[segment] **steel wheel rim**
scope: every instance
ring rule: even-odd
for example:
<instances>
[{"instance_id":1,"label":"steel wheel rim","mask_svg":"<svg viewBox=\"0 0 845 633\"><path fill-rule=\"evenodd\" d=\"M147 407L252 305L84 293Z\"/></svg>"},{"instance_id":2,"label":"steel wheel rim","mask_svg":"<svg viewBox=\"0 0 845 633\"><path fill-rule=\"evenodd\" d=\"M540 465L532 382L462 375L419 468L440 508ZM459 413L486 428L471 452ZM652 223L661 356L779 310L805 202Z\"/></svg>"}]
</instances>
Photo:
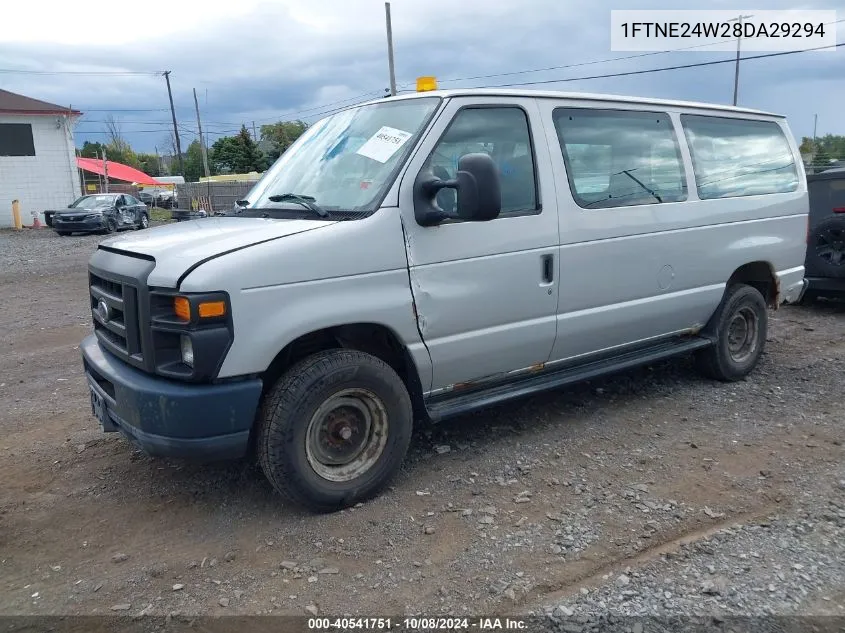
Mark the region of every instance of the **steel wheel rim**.
<instances>
[{"instance_id":1,"label":"steel wheel rim","mask_svg":"<svg viewBox=\"0 0 845 633\"><path fill-rule=\"evenodd\" d=\"M388 439L388 416L383 401L370 391L359 387L339 391L326 399L312 416L309 422L305 439L306 458L316 474L327 481L338 482L348 482L360 477L371 469L383 454Z\"/></svg>"},{"instance_id":2,"label":"steel wheel rim","mask_svg":"<svg viewBox=\"0 0 845 633\"><path fill-rule=\"evenodd\" d=\"M754 354L757 348L757 337L759 329L759 321L756 313L749 307L742 307L732 317L728 325L727 333L728 351L732 359L738 363L744 362Z\"/></svg>"},{"instance_id":3,"label":"steel wheel rim","mask_svg":"<svg viewBox=\"0 0 845 633\"><path fill-rule=\"evenodd\" d=\"M845 264L845 233L841 230L831 228L826 230L817 237L816 250L817 255L832 265L839 266Z\"/></svg>"},{"instance_id":4,"label":"steel wheel rim","mask_svg":"<svg viewBox=\"0 0 845 633\"><path fill-rule=\"evenodd\" d=\"M148 228L149 221L145 215L142 215L141 220L141 228L143 229Z\"/></svg>"}]
</instances>

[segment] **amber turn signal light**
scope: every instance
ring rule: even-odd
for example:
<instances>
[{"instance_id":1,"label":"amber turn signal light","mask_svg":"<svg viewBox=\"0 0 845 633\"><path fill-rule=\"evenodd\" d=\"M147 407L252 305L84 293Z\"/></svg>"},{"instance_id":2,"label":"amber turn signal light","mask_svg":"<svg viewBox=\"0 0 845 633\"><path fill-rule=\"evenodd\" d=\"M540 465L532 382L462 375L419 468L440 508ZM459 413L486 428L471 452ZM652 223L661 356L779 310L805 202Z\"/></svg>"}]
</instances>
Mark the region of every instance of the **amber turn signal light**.
<instances>
[{"instance_id":1,"label":"amber turn signal light","mask_svg":"<svg viewBox=\"0 0 845 633\"><path fill-rule=\"evenodd\" d=\"M191 321L191 316L190 303L188 299L184 297L174 297L174 312L178 318L184 321Z\"/></svg>"},{"instance_id":2,"label":"amber turn signal light","mask_svg":"<svg viewBox=\"0 0 845 633\"><path fill-rule=\"evenodd\" d=\"M224 316L226 312L226 306L224 301L214 301L210 302L203 302L198 305L198 313L200 318L211 318Z\"/></svg>"}]
</instances>

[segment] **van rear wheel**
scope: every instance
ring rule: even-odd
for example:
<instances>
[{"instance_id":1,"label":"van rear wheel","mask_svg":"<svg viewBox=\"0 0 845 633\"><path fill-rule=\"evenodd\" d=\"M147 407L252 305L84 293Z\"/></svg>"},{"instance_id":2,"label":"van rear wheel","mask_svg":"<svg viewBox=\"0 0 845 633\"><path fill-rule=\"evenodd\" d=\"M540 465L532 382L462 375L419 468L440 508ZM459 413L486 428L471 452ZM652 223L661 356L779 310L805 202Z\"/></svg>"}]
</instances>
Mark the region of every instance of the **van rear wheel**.
<instances>
[{"instance_id":1,"label":"van rear wheel","mask_svg":"<svg viewBox=\"0 0 845 633\"><path fill-rule=\"evenodd\" d=\"M283 375L267 393L262 404L256 447L261 468L275 489L289 500L319 512L338 510L377 494L398 472L410 443L413 421L410 397L401 379L391 367L376 357L356 350L330 350L313 355L300 362Z\"/></svg>"},{"instance_id":2,"label":"van rear wheel","mask_svg":"<svg viewBox=\"0 0 845 633\"><path fill-rule=\"evenodd\" d=\"M766 342L768 313L764 297L756 288L743 284L737 284L728 288L719 307L711 320L711 325L707 328L715 339L714 345L699 351L696 357L696 362L700 371L708 377L727 382L741 380L753 370L762 354Z\"/></svg>"}]
</instances>

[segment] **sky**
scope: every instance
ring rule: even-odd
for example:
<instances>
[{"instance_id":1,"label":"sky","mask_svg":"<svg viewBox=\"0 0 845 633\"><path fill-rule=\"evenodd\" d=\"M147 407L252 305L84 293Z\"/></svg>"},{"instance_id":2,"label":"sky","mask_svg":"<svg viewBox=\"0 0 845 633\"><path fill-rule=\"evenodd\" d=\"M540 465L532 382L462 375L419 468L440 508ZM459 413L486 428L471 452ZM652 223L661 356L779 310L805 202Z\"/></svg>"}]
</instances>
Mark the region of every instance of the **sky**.
<instances>
[{"instance_id":1,"label":"sky","mask_svg":"<svg viewBox=\"0 0 845 633\"><path fill-rule=\"evenodd\" d=\"M0 41L0 88L84 111L75 131L76 142L105 140L105 119L112 115L136 151L167 153L172 125L163 70L169 70L183 150L198 135L192 88L196 89L204 130L211 144L218 137L282 119L315 120L341 106L384 95L389 83L383 0L204 0L146 0L142 3L90 0L83 4L43 0L36 2L4 2ZM611 51L610 9L724 9L753 15L755 6L724 0L710 0L698 6L686 2L537 0L462 0L391 0L397 84L401 90L413 90L416 76L435 75L443 88L488 86L507 83L556 80L527 88L621 94L731 104L735 65L727 64L622 77L561 82L557 80L732 58L733 54L702 49L606 61L635 54ZM845 134L845 46L832 51L812 52L741 63L738 105L786 114L795 137L812 136L815 114L818 118L818 134ZM835 9L838 0L765 0L765 9ZM836 25L838 42L845 42L845 22ZM540 72L521 71L558 67Z\"/></svg>"}]
</instances>

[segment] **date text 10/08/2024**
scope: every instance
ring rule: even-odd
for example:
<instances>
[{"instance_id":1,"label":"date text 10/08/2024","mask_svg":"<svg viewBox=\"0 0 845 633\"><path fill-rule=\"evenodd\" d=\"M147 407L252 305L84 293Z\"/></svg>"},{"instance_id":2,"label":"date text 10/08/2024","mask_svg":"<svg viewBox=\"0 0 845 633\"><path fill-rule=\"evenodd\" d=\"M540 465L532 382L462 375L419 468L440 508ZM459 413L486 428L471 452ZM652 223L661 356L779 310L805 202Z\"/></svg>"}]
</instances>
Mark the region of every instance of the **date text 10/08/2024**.
<instances>
[{"instance_id":1,"label":"date text 10/08/2024","mask_svg":"<svg viewBox=\"0 0 845 633\"><path fill-rule=\"evenodd\" d=\"M392 618L308 618L308 629L316 631L392 630L403 631L435 631L510 630L517 631L527 629L527 621L517 618L501 617L478 617L474 618L458 617L414 617Z\"/></svg>"}]
</instances>

